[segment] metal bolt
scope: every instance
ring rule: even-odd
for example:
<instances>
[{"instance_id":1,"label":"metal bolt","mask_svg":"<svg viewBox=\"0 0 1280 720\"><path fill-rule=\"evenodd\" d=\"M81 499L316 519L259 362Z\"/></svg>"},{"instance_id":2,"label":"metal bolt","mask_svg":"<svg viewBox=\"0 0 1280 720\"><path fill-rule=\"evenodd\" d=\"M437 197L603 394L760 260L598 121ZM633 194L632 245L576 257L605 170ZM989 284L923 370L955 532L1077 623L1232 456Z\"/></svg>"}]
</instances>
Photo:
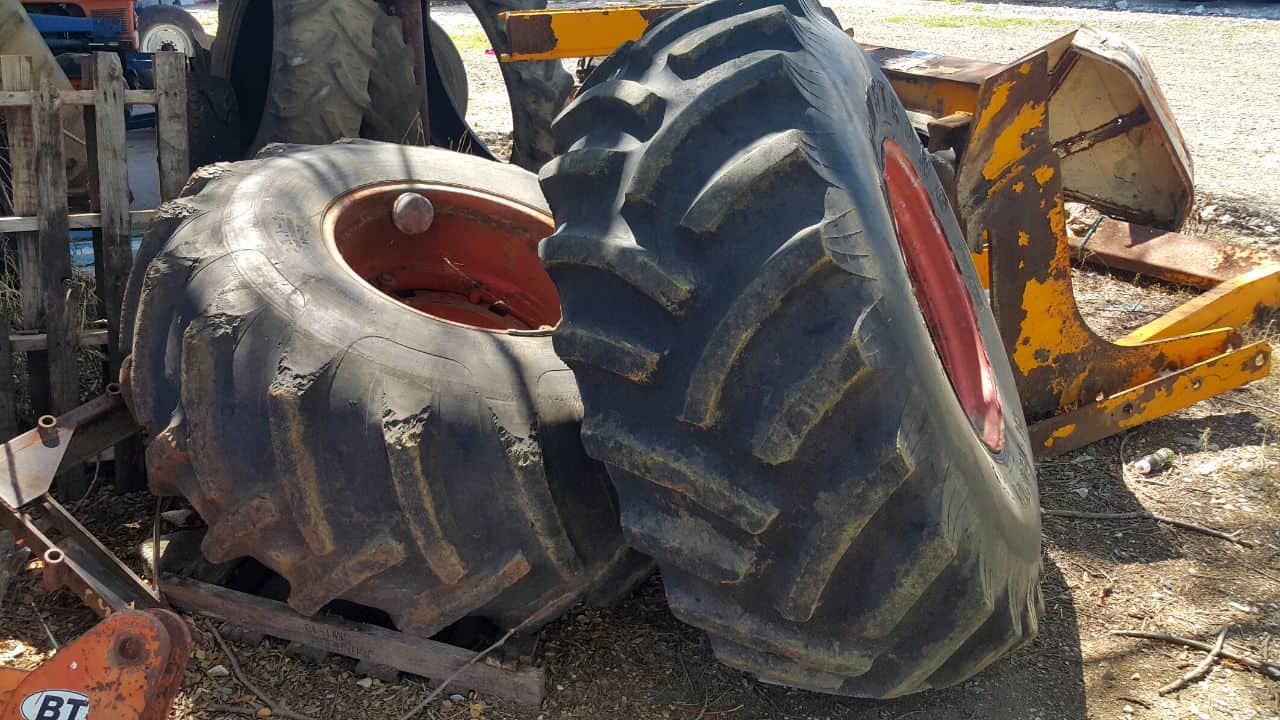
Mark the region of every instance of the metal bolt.
<instances>
[{"instance_id":1,"label":"metal bolt","mask_svg":"<svg viewBox=\"0 0 1280 720\"><path fill-rule=\"evenodd\" d=\"M56 417L52 415L43 415L37 419L37 431L43 443L47 446L56 446L59 440L57 431L58 421Z\"/></svg>"},{"instance_id":2,"label":"metal bolt","mask_svg":"<svg viewBox=\"0 0 1280 720\"><path fill-rule=\"evenodd\" d=\"M419 234L427 231L431 226L434 219L434 208L431 202L425 197L419 194L411 192L405 192L398 197L393 205L392 214L393 222L398 230L407 235Z\"/></svg>"}]
</instances>

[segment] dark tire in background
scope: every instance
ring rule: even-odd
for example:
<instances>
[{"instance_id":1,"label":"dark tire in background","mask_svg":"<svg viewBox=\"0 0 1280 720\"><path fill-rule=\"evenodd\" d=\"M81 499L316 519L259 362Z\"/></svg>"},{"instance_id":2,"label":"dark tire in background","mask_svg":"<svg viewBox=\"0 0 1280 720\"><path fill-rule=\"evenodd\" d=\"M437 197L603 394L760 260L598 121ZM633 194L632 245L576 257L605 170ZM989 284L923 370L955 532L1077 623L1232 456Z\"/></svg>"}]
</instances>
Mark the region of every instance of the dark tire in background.
<instances>
[{"instance_id":1,"label":"dark tire in background","mask_svg":"<svg viewBox=\"0 0 1280 720\"><path fill-rule=\"evenodd\" d=\"M1038 496L1026 429L1001 341L952 212L904 111L882 74L815 2L716 0L675 15L603 62L553 127L562 154L542 169L542 187L555 213L558 231L543 242L542 257L561 294L564 320L555 333L555 348L576 373L586 410L582 436L589 454L610 466L628 541L659 562L672 612L708 633L718 659L770 682L837 694L890 697L960 682L1035 635L1041 565ZM907 251L910 223L923 222L938 250L931 265L942 280L916 280L921 255ZM982 362L980 400L992 414L971 414L967 402L978 376L953 371L949 352L958 346ZM931 313L937 287L953 288L940 323ZM901 217L891 203L914 197Z\"/></svg>"},{"instance_id":2,"label":"dark tire in background","mask_svg":"<svg viewBox=\"0 0 1280 720\"><path fill-rule=\"evenodd\" d=\"M219 32L213 47L213 72L231 81L239 101L242 138L246 155L270 142L319 143L360 135L363 126L379 139L389 139L407 111L403 91L406 67L387 65L381 58L398 53L376 41L375 29L386 14L375 0L222 0L219 10ZM549 124L566 102L574 82L559 61L504 64L502 68L513 115L512 163L535 170L554 153ZM465 103L458 92L460 59L451 43L432 52L440 85L429 80L431 98L445 94L459 111L445 113L432 104L432 143L484 155L489 152L465 123ZM507 10L545 8L545 0L468 0L495 51L503 52L507 47L505 24L497 15ZM427 29L433 43L440 33L437 27ZM390 91L379 93L378 84ZM384 77L370 78L375 71Z\"/></svg>"},{"instance_id":3,"label":"dark tire in background","mask_svg":"<svg viewBox=\"0 0 1280 720\"><path fill-rule=\"evenodd\" d=\"M603 466L587 458L579 440L581 406L572 372L554 355L549 329L560 317L555 291L535 252L551 221L534 176L518 168L448 151L356 140L318 147L270 146L254 161L206 166L196 173L181 197L163 206L147 233L126 291L124 317L136 319L124 332L133 352L123 372L128 402L148 435L147 461L153 491L186 497L209 526L201 547L212 562L252 556L288 580L292 607L310 615L337 598L384 611L401 630L428 636L469 615L509 628L545 608L544 620L581 598L613 598L645 575L649 562L622 544L615 497ZM400 235L390 223L390 204L406 190L435 198L435 220L427 234ZM516 259L527 273L503 274Z\"/></svg>"},{"instance_id":4,"label":"dark tire in background","mask_svg":"<svg viewBox=\"0 0 1280 720\"><path fill-rule=\"evenodd\" d=\"M378 19L374 28L374 46L378 56L369 80L370 107L365 113L361 135L371 139L407 144L422 144L422 128L419 120L421 104L414 77L412 51L404 41L401 20L389 15ZM459 52L445 31L433 20L428 26L432 55L447 97L456 115L465 119L469 98L466 70Z\"/></svg>"},{"instance_id":5,"label":"dark tire in background","mask_svg":"<svg viewBox=\"0 0 1280 720\"><path fill-rule=\"evenodd\" d=\"M189 155L191 167L196 168L238 155L241 147L239 110L233 88L227 80L213 76L198 68L194 68L188 75L188 96L187 115Z\"/></svg>"}]
</instances>

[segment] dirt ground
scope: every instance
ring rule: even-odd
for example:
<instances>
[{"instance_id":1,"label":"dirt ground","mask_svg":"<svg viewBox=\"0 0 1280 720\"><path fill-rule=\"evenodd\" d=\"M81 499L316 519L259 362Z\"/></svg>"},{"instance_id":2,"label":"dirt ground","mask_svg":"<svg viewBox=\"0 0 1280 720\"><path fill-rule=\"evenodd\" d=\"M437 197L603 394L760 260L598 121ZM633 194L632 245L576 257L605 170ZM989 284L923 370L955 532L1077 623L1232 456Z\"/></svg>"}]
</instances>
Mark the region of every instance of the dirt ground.
<instances>
[{"instance_id":1,"label":"dirt ground","mask_svg":"<svg viewBox=\"0 0 1280 720\"><path fill-rule=\"evenodd\" d=\"M448 689L420 718L565 718L718 719L793 718L1082 720L1086 718L1280 719L1280 681L1267 680L1238 663L1222 662L1204 680L1164 697L1156 689L1182 676L1204 656L1175 645L1117 637L1112 631L1139 628L1208 641L1227 624L1229 648L1260 658L1280 656L1272 637L1280 633L1280 380L1276 376L1038 466L1044 509L1119 513L1141 509L1227 531L1250 546L1145 520L1087 520L1050 516L1044 522L1046 610L1037 640L960 686L883 703L839 698L763 685L715 663L702 634L670 618L657 576L613 608L577 608L511 649L506 657L547 669L547 701L536 711ZM996 60L1009 60L1082 22L1124 35L1147 51L1195 155L1200 198L1190 231L1280 251L1280 114L1273 81L1280 71L1280 5L1164 3L1092 3L1075 7L878 0L834 5L841 18L865 41ZM280 642L231 646L252 681L293 710L318 718L396 717L431 691L417 678L385 683L355 674L353 661L336 657L319 664L289 656ZM39 592L36 573L27 573L0 601L0 665L32 667L52 652L49 635L64 643L92 625L93 617L64 592L49 597ZM1117 336L1191 297L1157 284L1132 284L1100 272L1077 272L1077 296L1090 323L1104 335ZM253 714L263 704L217 667L229 665L202 620L193 623L199 644L173 718L222 718ZM496 64L464 5L433 9L467 58L473 86L470 119L490 142L500 144L510 124ZM154 500L145 495L113 496L103 484L75 511L117 551L137 566L135 546L150 534ZM1171 470L1148 477L1133 472L1131 461L1163 446L1178 453ZM1256 336L1280 339L1271 325Z\"/></svg>"}]
</instances>

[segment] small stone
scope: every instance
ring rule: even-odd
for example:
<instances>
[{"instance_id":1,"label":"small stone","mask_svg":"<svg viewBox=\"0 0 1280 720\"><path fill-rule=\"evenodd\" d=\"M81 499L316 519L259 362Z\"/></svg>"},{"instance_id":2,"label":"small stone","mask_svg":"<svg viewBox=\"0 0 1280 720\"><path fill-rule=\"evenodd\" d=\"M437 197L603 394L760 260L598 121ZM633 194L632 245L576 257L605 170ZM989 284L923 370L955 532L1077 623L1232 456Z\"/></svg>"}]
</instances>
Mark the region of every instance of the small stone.
<instances>
[{"instance_id":1,"label":"small stone","mask_svg":"<svg viewBox=\"0 0 1280 720\"><path fill-rule=\"evenodd\" d=\"M1089 493L1089 489L1085 487L1080 487L1072 490L1072 492L1076 494L1082 498L1087 498Z\"/></svg>"},{"instance_id":2,"label":"small stone","mask_svg":"<svg viewBox=\"0 0 1280 720\"><path fill-rule=\"evenodd\" d=\"M449 696L449 700L450 700L457 704L462 704L466 703L466 699L463 695L454 693Z\"/></svg>"},{"instance_id":3,"label":"small stone","mask_svg":"<svg viewBox=\"0 0 1280 720\"><path fill-rule=\"evenodd\" d=\"M364 677L357 681L357 685L365 689L369 689L373 686L374 682L373 678L368 677Z\"/></svg>"},{"instance_id":4,"label":"small stone","mask_svg":"<svg viewBox=\"0 0 1280 720\"><path fill-rule=\"evenodd\" d=\"M1126 714L1134 714L1134 709L1131 705L1127 704L1123 708L1123 712Z\"/></svg>"},{"instance_id":5,"label":"small stone","mask_svg":"<svg viewBox=\"0 0 1280 720\"><path fill-rule=\"evenodd\" d=\"M257 714L256 712L257 717L264 718L272 716L272 710L268 707L263 707L258 709Z\"/></svg>"},{"instance_id":6,"label":"small stone","mask_svg":"<svg viewBox=\"0 0 1280 720\"><path fill-rule=\"evenodd\" d=\"M1218 207L1215 205L1206 205L1200 212L1199 216L1201 220L1210 220L1216 215ZM1203 12L1203 6L1197 6L1197 12Z\"/></svg>"},{"instance_id":7,"label":"small stone","mask_svg":"<svg viewBox=\"0 0 1280 720\"><path fill-rule=\"evenodd\" d=\"M1115 674L1112 670L1108 670L1103 673L1102 679L1106 682L1114 682L1117 676Z\"/></svg>"},{"instance_id":8,"label":"small stone","mask_svg":"<svg viewBox=\"0 0 1280 720\"><path fill-rule=\"evenodd\" d=\"M225 677L230 675L230 671L223 665L219 664L209 668L206 672L206 674L211 677Z\"/></svg>"},{"instance_id":9,"label":"small stone","mask_svg":"<svg viewBox=\"0 0 1280 720\"><path fill-rule=\"evenodd\" d=\"M478 720L482 715L486 707L484 702L476 701L478 702L471 703L469 707L469 712L471 720Z\"/></svg>"},{"instance_id":10,"label":"small stone","mask_svg":"<svg viewBox=\"0 0 1280 720\"><path fill-rule=\"evenodd\" d=\"M1141 680L1141 674L1136 672L1131 675L1130 679L1133 680Z\"/></svg>"},{"instance_id":11,"label":"small stone","mask_svg":"<svg viewBox=\"0 0 1280 720\"><path fill-rule=\"evenodd\" d=\"M1217 219L1217 222L1224 225L1232 222L1235 220L1234 216L1228 214L1224 214Z\"/></svg>"}]
</instances>

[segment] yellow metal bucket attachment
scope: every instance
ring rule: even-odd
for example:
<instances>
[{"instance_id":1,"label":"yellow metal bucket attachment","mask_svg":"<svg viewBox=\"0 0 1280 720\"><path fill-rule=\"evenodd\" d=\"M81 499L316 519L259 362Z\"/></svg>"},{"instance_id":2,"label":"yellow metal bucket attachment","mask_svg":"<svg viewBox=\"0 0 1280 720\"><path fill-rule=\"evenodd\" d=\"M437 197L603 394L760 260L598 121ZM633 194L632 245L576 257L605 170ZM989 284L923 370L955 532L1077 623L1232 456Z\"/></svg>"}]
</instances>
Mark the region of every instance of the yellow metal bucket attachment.
<instances>
[{"instance_id":1,"label":"yellow metal bucket attachment","mask_svg":"<svg viewBox=\"0 0 1280 720\"><path fill-rule=\"evenodd\" d=\"M1264 342L1241 347L1238 333L1228 327L1178 336L1152 332L1146 342L1112 343L1096 335L1082 319L1076 306L1071 277L1072 250L1066 239L1060 159L1051 141L1052 108L1047 101L1051 78L1047 71L1049 53L1043 50L986 79L977 102L981 111L974 123L957 180L957 195L969 238L980 237L988 244L991 303L1014 373L1035 450L1040 457L1061 453L1177 410L1267 375L1270 367L1270 347Z\"/></svg>"}]
</instances>

